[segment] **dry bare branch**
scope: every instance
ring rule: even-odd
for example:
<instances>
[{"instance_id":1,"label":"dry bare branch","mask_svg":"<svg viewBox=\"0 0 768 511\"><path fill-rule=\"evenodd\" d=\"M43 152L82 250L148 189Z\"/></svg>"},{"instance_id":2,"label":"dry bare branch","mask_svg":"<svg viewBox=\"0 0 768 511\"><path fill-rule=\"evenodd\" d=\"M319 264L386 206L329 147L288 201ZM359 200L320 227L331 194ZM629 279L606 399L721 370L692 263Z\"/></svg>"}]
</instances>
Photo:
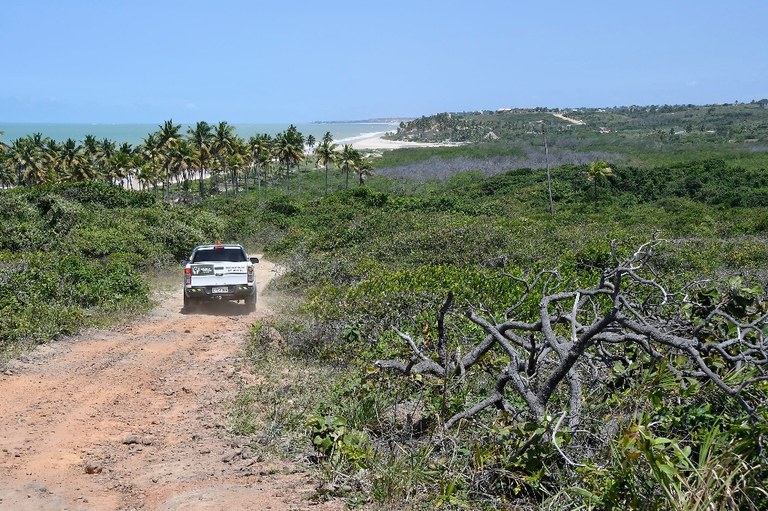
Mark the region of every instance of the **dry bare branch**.
<instances>
[{"instance_id":1,"label":"dry bare branch","mask_svg":"<svg viewBox=\"0 0 768 511\"><path fill-rule=\"evenodd\" d=\"M630 348L657 361L669 359L684 360L668 368L679 377L691 377L711 382L751 414L764 402L754 402L748 390L751 385L768 377L768 338L765 334L766 311L743 318L726 307L726 303L717 304L694 319L689 312L696 289L687 285L676 291L668 289L650 263L662 240L654 239L636 248L628 257L621 258L614 242L612 247L613 266L604 270L593 286L572 290L555 290L552 284L562 285L556 271L541 271L529 280L507 274L513 285L523 285L522 297L505 310L504 321L498 322L489 311L468 306L465 316L485 332L484 336L472 342L454 340L456 357L450 359L447 355L451 341L447 336L444 320L454 301L450 293L438 314L438 360L433 360L405 333L395 330L415 354L410 361L378 361L377 366L406 374L424 373L459 382L471 377L474 368L485 354L493 350L506 357L510 362L496 374L494 387L486 398L449 418L444 425L448 428L491 407L517 414L524 412L529 420L541 422L549 415L560 414L557 429L566 416L570 429L579 425L584 398L585 375L607 373L618 360L628 366L633 362L619 352ZM518 317L524 305L538 299L537 318ZM728 368L741 370L746 367L753 371L734 383L727 378ZM567 409L551 410L554 395L566 397ZM525 403L526 410L516 410L512 403L514 398Z\"/></svg>"}]
</instances>

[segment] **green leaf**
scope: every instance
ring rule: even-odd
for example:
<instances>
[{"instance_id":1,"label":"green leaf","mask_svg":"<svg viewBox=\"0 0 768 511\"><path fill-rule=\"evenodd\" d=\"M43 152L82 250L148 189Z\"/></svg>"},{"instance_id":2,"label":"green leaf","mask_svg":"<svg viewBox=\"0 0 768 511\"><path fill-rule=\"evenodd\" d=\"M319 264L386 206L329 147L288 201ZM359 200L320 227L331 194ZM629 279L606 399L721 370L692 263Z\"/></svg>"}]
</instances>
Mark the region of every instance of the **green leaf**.
<instances>
[{"instance_id":1,"label":"green leaf","mask_svg":"<svg viewBox=\"0 0 768 511\"><path fill-rule=\"evenodd\" d=\"M661 463L657 464L657 466L661 471L668 475L673 476L677 476L679 472L678 471L677 469L670 465L665 463Z\"/></svg>"}]
</instances>

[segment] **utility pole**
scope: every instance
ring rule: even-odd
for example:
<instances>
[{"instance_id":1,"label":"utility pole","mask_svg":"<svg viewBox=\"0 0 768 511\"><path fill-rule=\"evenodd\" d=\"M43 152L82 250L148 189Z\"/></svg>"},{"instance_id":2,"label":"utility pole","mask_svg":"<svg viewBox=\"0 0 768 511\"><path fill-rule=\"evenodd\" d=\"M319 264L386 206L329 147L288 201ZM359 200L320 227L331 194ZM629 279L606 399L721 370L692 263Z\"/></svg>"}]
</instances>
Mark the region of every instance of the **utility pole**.
<instances>
[{"instance_id":1,"label":"utility pole","mask_svg":"<svg viewBox=\"0 0 768 511\"><path fill-rule=\"evenodd\" d=\"M551 180L551 174L548 156L548 145L545 124L546 123L542 122L542 132L544 140L545 152L545 157L547 177L548 198L549 202L549 213L553 215L554 211Z\"/></svg>"}]
</instances>

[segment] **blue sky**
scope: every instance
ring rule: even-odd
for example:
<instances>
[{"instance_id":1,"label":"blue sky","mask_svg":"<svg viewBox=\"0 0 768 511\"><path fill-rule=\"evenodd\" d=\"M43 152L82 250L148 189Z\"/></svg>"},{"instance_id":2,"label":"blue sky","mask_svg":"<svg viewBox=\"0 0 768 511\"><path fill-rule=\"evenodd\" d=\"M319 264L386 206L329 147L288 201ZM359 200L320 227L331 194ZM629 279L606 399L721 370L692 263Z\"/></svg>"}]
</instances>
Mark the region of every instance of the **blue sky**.
<instances>
[{"instance_id":1,"label":"blue sky","mask_svg":"<svg viewBox=\"0 0 768 511\"><path fill-rule=\"evenodd\" d=\"M373 1L172 1L0 0L0 122L158 122L163 121L298 122L426 115L438 112L537 106L561 107L734 102L768 97L768 0L521 1L511 0Z\"/></svg>"}]
</instances>

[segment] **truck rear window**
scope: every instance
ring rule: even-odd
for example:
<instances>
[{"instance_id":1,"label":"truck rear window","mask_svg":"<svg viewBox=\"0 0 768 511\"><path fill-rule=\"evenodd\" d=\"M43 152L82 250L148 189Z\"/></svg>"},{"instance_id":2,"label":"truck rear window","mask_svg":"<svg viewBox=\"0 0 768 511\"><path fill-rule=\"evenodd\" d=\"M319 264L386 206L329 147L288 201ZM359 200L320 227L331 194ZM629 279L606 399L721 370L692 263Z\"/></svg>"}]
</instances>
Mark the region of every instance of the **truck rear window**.
<instances>
[{"instance_id":1,"label":"truck rear window","mask_svg":"<svg viewBox=\"0 0 768 511\"><path fill-rule=\"evenodd\" d=\"M234 248L231 249L225 248L224 249L212 250L214 249L199 250L196 252L191 261L192 263L203 262L246 262L248 260L242 250Z\"/></svg>"}]
</instances>

